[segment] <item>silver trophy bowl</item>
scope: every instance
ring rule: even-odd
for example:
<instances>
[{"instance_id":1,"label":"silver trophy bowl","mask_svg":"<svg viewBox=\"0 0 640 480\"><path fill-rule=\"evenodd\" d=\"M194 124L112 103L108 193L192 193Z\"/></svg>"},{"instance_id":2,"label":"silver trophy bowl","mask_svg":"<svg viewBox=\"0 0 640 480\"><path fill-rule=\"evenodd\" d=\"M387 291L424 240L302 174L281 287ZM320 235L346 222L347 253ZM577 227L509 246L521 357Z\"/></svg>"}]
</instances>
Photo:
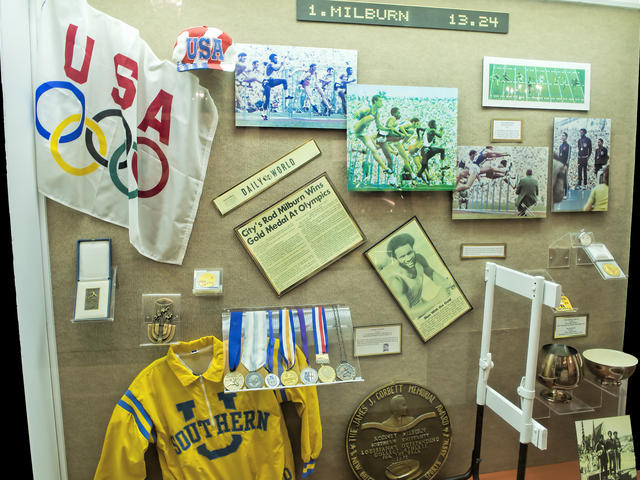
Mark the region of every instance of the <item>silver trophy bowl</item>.
<instances>
[{"instance_id":1,"label":"silver trophy bowl","mask_svg":"<svg viewBox=\"0 0 640 480\"><path fill-rule=\"evenodd\" d=\"M561 344L547 344L542 347L539 359L537 381L548 388L541 392L541 396L549 402L556 403L562 403L569 402L572 398L569 391L578 387L582 381L583 377L583 362L582 357L576 349L567 345Z\"/></svg>"},{"instance_id":2,"label":"silver trophy bowl","mask_svg":"<svg viewBox=\"0 0 640 480\"><path fill-rule=\"evenodd\" d=\"M596 377L601 384L608 386L614 385L619 386L623 380L629 378L635 370L638 362L638 359L632 355L617 350L596 348L587 350L582 354L587 367Z\"/></svg>"}]
</instances>

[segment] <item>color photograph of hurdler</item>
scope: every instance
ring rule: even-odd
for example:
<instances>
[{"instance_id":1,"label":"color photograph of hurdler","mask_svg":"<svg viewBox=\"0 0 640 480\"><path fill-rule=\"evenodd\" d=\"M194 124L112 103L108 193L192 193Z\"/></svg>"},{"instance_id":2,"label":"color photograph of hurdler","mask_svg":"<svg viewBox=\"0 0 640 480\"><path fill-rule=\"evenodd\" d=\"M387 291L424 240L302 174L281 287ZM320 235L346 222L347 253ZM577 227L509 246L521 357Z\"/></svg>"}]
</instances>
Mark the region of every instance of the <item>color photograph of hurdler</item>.
<instances>
[{"instance_id":1,"label":"color photograph of hurdler","mask_svg":"<svg viewBox=\"0 0 640 480\"><path fill-rule=\"evenodd\" d=\"M235 126L346 129L346 88L357 81L357 50L246 44L236 44L235 97Z\"/></svg>"},{"instance_id":2,"label":"color photograph of hurdler","mask_svg":"<svg viewBox=\"0 0 640 480\"><path fill-rule=\"evenodd\" d=\"M546 218L549 153L548 147L514 146L458 146L458 162L456 174L456 188L453 194L452 209L452 220L474 219Z\"/></svg>"},{"instance_id":3,"label":"color photograph of hurdler","mask_svg":"<svg viewBox=\"0 0 640 480\"><path fill-rule=\"evenodd\" d=\"M453 190L455 186L455 169L456 161L458 91L454 88L416 87L404 86L369 85L358 84L349 87L347 95L347 155L348 191L414 191Z\"/></svg>"}]
</instances>

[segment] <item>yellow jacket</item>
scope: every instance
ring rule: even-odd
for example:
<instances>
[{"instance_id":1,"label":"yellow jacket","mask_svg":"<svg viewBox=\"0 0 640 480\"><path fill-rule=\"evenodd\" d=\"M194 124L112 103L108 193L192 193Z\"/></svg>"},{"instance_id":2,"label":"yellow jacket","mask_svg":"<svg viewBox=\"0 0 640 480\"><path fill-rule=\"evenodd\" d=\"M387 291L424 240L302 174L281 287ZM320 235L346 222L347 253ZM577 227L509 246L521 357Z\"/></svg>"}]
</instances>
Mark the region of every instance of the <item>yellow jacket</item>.
<instances>
[{"instance_id":1,"label":"yellow jacket","mask_svg":"<svg viewBox=\"0 0 640 480\"><path fill-rule=\"evenodd\" d=\"M142 480L146 478L144 454L150 444L155 443L164 478L179 480L235 479L240 480L290 480L296 476L292 451L280 403L284 401L293 402L301 419L301 450L303 479L311 474L322 446L322 435L316 388L312 386L277 390L240 391L225 394L222 381L225 370L225 359L222 341L210 336L191 342L185 342L170 347L167 355L151 363L134 380L115 408L108 426L101 456L94 480ZM201 375L194 374L178 355L213 345L213 357L209 368ZM295 361L299 369L305 366L304 354L297 348Z\"/></svg>"}]
</instances>

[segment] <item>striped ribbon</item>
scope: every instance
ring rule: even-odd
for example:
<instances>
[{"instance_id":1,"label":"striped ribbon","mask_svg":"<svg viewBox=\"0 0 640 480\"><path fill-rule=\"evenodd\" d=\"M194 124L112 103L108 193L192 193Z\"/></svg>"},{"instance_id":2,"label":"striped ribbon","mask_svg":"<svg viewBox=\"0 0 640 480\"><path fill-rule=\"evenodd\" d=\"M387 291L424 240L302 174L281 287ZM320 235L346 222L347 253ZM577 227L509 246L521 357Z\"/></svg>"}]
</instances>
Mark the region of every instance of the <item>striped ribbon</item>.
<instances>
[{"instance_id":1,"label":"striped ribbon","mask_svg":"<svg viewBox=\"0 0 640 480\"><path fill-rule=\"evenodd\" d=\"M267 352L267 325L265 312L261 311L247 311L244 326L244 339L241 360L242 364L250 371L256 371L265 364Z\"/></svg>"},{"instance_id":2,"label":"striped ribbon","mask_svg":"<svg viewBox=\"0 0 640 480\"><path fill-rule=\"evenodd\" d=\"M321 356L328 357L329 346L328 341L328 335L326 322L325 309L319 306L320 307L314 307L312 311L313 330L314 336L316 357Z\"/></svg>"},{"instance_id":3,"label":"striped ribbon","mask_svg":"<svg viewBox=\"0 0 640 480\"><path fill-rule=\"evenodd\" d=\"M303 350L305 357L308 361L309 354L308 349L308 343L306 331L306 326L303 309L299 308L297 311L297 316L299 321L301 341Z\"/></svg>"},{"instance_id":4,"label":"striped ribbon","mask_svg":"<svg viewBox=\"0 0 640 480\"><path fill-rule=\"evenodd\" d=\"M279 330L280 352L284 360L286 368L289 369L295 364L295 331L292 312L288 309L279 310Z\"/></svg>"},{"instance_id":5,"label":"striped ribbon","mask_svg":"<svg viewBox=\"0 0 640 480\"><path fill-rule=\"evenodd\" d=\"M273 330L273 312L274 311L270 310L267 312L268 316L268 334L267 357L265 367L268 372L273 372L273 357L275 342L275 338Z\"/></svg>"}]
</instances>

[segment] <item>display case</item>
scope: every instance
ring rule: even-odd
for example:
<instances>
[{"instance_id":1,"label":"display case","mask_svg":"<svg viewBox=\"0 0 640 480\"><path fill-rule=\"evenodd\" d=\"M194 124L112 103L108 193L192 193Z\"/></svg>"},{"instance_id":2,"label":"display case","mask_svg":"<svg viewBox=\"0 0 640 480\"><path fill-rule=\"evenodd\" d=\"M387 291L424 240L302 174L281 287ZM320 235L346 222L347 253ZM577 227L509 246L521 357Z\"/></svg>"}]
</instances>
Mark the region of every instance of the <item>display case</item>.
<instances>
[{"instance_id":1,"label":"display case","mask_svg":"<svg viewBox=\"0 0 640 480\"><path fill-rule=\"evenodd\" d=\"M586 335L568 340L579 352L598 347L621 349L627 326L628 281L630 276L632 202L637 114L637 16L624 9L565 2L499 2L490 7L502 15L471 14L443 4L442 28L402 27L403 5L356 5L352 2L205 2L94 0L1 3L0 20L8 186L20 348L27 415L34 478L82 480L94 477L110 420L122 401L137 409L125 392L142 370L170 355L179 343L212 336L227 344L224 361L228 368L231 312L292 312L297 355L320 374L309 317L316 306L325 308L332 380L265 387L220 390L224 399L255 395L278 396L292 441L296 464L289 477L346 480L354 475L345 459L346 427L361 403L386 385L420 385L446 406L452 442L438 475L442 479L467 469L472 446L484 295L484 260L460 255L462 245L509 245L492 256L499 265L525 272L543 268L561 286L575 313L588 316ZM588 112L519 108L508 116L482 104L483 83L518 82L510 72L482 73L482 59L501 49L504 56L589 63L592 80ZM177 36L202 20L240 44L303 47L303 56L277 59L286 63L266 105L264 84L214 69L178 73L174 52ZM575 422L624 413L626 388L603 388L586 378L574 394L591 408L560 415L536 399L533 416L549 430L547 450L530 450L528 465L576 460ZM492 386L517 402L528 338L526 301L506 295L493 319L493 341L502 348L493 356ZM586 203L598 179L593 153L586 164L589 189L578 188L578 132L567 116L583 120L610 119L610 193L608 211L564 211L553 206ZM438 256L416 246L421 276L405 275L414 282L411 296L391 279L389 266L400 262L383 239L412 218L418 219ZM316 391L323 447L313 465L302 465L298 415L290 395ZM472 148L480 151L491 143L491 119L522 118L524 134L516 146L494 146L512 166L505 177L498 157L484 162L471 186ZM481 472L512 469L518 448L504 448L514 429L497 418L485 432ZM235 231L249 222L256 225L294 191L300 203L277 214L289 224L271 222L255 259L256 244L247 249ZM324 175L362 235L337 254L333 250L348 226L323 193L299 190ZM591 234L592 244L604 243L611 257L621 274L604 277L577 237L581 230ZM423 299L416 278L431 285L436 260L443 262L456 284L449 294ZM556 199L558 145L564 124L572 147L566 173L568 202ZM352 331L373 336L376 328L393 338L393 355L382 347L354 356ZM74 252L79 240L109 239L110 261L87 262ZM536 203L518 212L516 191L530 164L539 187ZM290 279L307 267L303 279L276 293L263 272L265 264ZM422 133L396 142L377 128L409 125L416 116ZM330 66L304 49L357 51L356 56ZM402 87L455 88L457 97L428 96L419 102ZM546 308L541 318L540 345L554 341L556 311ZM163 464L152 444L144 461L148 479L161 479ZM100 267L99 315L93 305L86 265ZM317 77L334 83L321 92L302 77L316 63ZM438 301L437 315L413 314L411 303ZM265 73L271 52L246 58L247 73L255 63ZM378 425L390 417L390 395L380 394ZM349 178L385 186L375 191L349 190ZM181 424L169 435L195 433L187 425L208 419L209 411ZM183 454L214 450L198 423L201 439ZM442 129L443 157L423 143ZM231 190L236 195L231 208L219 210L213 201ZM355 369L354 378L339 379L336 368L344 361ZM167 374L146 398L158 398L173 378ZM297 313L302 308L309 351L305 356ZM346 98L353 83L378 87ZM470 308L454 309L451 292L467 300ZM297 7L316 14L315 21L297 20ZM84 202L81 209L52 193L76 196ZM236 112L251 118L256 126L236 126ZM199 274L218 271L221 289ZM549 70L550 89L579 89L578 85L554 83ZM363 253L380 244L374 266ZM290 154L304 145L317 146L300 158ZM41 24L50 7L56 7L53 24ZM528 90L526 82L514 93L511 106ZM584 26L616 25L616 34ZM374 15L379 24L353 24ZM447 188L429 192L426 180ZM599 138L588 130L595 151ZM389 435L371 427L365 434ZM209 392L218 408L226 404ZM377 116L358 112L372 107Z\"/></svg>"}]
</instances>

